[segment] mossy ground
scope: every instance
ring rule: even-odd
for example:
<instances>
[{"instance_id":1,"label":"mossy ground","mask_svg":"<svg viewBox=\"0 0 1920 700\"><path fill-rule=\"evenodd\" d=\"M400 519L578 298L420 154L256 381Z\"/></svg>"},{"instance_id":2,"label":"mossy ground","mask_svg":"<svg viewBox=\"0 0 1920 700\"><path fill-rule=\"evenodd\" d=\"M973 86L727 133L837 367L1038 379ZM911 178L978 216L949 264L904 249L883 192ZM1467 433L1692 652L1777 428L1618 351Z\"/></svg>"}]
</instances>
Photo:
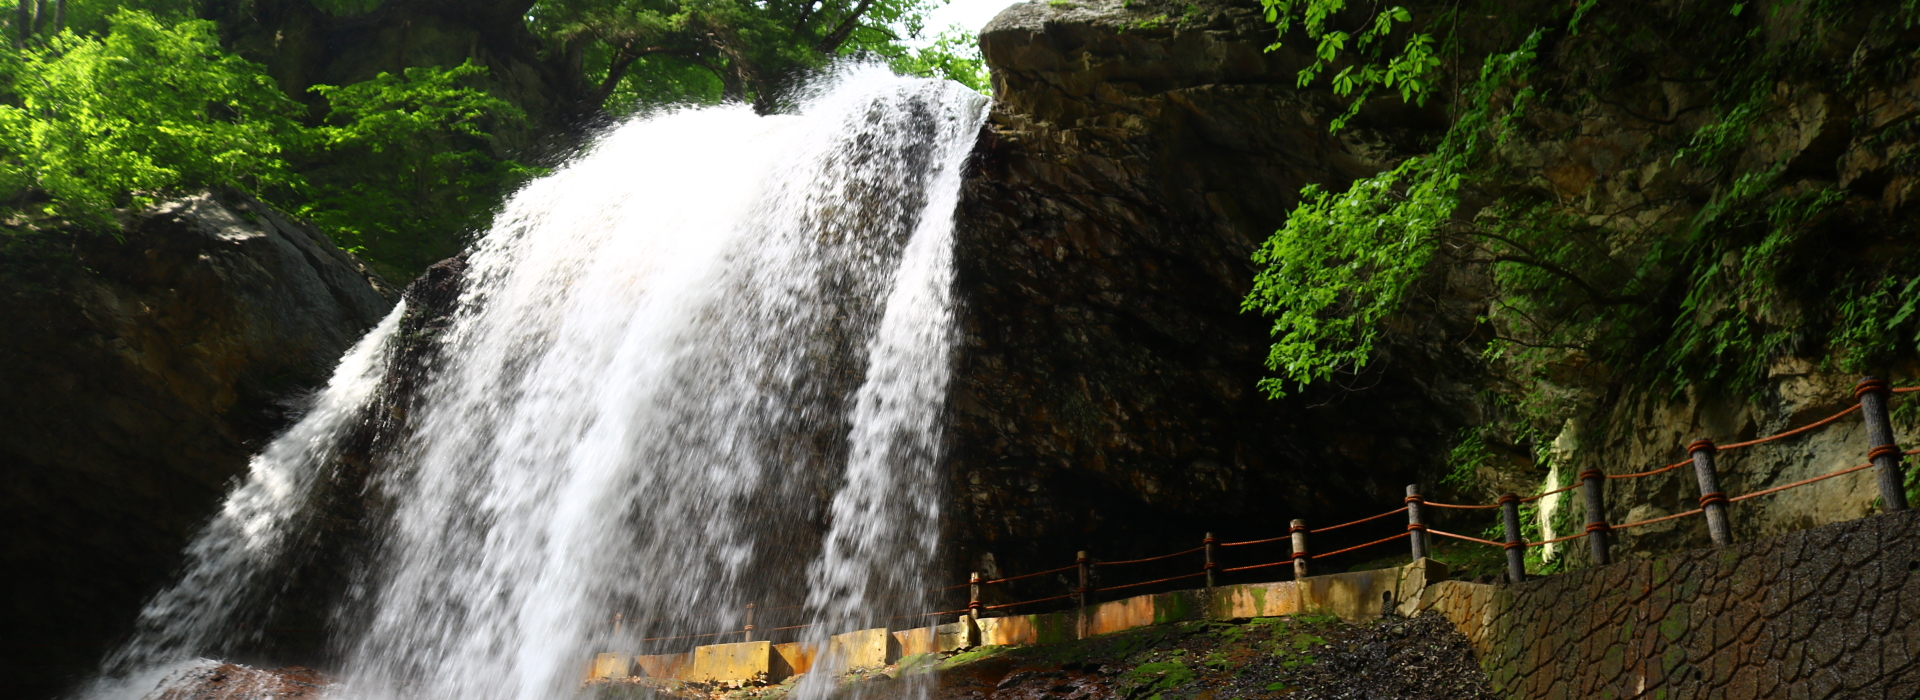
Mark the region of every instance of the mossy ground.
<instances>
[{"instance_id":1,"label":"mossy ground","mask_svg":"<svg viewBox=\"0 0 1920 700\"><path fill-rule=\"evenodd\" d=\"M1327 616L1266 618L1229 622L1203 621L1154 626L1061 645L976 651L946 660L939 672L935 699L959 698L1095 700L1258 700L1266 698L1394 697L1399 698L1488 698L1487 681L1465 640L1443 619L1433 615L1415 619L1390 618L1352 625Z\"/></svg>"}]
</instances>

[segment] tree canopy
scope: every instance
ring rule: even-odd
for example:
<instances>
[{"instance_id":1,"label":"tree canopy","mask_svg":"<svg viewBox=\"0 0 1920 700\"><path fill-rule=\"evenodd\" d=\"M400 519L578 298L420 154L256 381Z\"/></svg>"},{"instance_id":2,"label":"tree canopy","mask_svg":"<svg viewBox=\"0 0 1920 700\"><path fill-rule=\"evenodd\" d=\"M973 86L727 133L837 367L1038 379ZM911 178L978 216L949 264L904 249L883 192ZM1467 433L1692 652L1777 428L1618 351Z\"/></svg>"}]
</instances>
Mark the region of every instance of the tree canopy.
<instances>
[{"instance_id":1,"label":"tree canopy","mask_svg":"<svg viewBox=\"0 0 1920 700\"><path fill-rule=\"evenodd\" d=\"M537 169L520 164L527 154L500 146L500 129L529 129L523 108L543 98L492 93L500 84L471 59L460 65L403 65L340 85L291 82L222 44L225 22L236 15L208 0L126 0L68 5L64 0L21 0L15 13L0 13L12 50L0 49L0 207L16 235L37 218L108 230L114 208L138 207L167 194L211 187L241 188L312 221L389 276L403 279L460 249L466 237L483 228L503 197ZM769 113L811 72L837 59L888 61L901 73L953 78L983 90L986 77L970 34L946 31L922 48L908 45L939 0L521 0L504 4L509 28L538 42L539 68L584 88L584 108L618 117L652 105L740 101ZM256 0L252 8L377 24L405 0Z\"/></svg>"},{"instance_id":2,"label":"tree canopy","mask_svg":"<svg viewBox=\"0 0 1920 700\"><path fill-rule=\"evenodd\" d=\"M885 59L912 72L955 79L983 90L983 74L976 62L968 63L971 38L954 37L917 51L904 46L901 39L923 32L925 16L939 4L934 0L541 0L528 15L536 32L548 41L548 50L592 79L594 103L615 105L687 99L751 101L761 112L772 111L795 78L840 56Z\"/></svg>"}]
</instances>

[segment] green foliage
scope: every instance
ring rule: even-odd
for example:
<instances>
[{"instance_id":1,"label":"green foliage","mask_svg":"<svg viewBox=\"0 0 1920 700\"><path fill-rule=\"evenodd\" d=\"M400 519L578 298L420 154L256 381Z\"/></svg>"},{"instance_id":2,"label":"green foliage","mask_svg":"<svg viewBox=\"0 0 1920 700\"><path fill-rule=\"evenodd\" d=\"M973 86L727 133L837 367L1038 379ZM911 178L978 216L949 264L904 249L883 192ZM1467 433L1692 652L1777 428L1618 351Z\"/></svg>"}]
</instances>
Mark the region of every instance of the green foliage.
<instances>
[{"instance_id":1,"label":"green foliage","mask_svg":"<svg viewBox=\"0 0 1920 700\"><path fill-rule=\"evenodd\" d=\"M1531 65L1540 36L1536 32L1518 50L1488 59L1467 110L1433 154L1410 158L1383 174L1355 182L1345 193L1331 193L1310 184L1302 193L1303 202L1289 216L1287 223L1252 254L1259 269L1243 308L1276 317L1267 365L1283 376L1265 379L1259 385L1271 398L1285 396L1288 381L1301 386L1345 372L1356 372L1368 365L1386 320L1397 312L1413 285L1421 279L1440 239L1451 227L1464 171L1491 146L1483 132L1495 91L1522 77ZM1523 89L1512 101L1523 104L1527 92Z\"/></svg>"},{"instance_id":2,"label":"green foliage","mask_svg":"<svg viewBox=\"0 0 1920 700\"><path fill-rule=\"evenodd\" d=\"M109 225L111 208L138 204L158 192L186 187L229 186L258 190L291 186L298 180L286 163L285 152L302 147L306 139L294 118L300 109L256 66L220 51L210 22L188 21L169 27L143 12L122 11L111 18L112 34L97 39L66 32L39 46L4 55L5 89L17 103L0 106L0 189L7 201L45 215L77 219L93 225Z\"/></svg>"},{"instance_id":3,"label":"green foliage","mask_svg":"<svg viewBox=\"0 0 1920 700\"><path fill-rule=\"evenodd\" d=\"M1356 116L1366 100L1378 91L1397 92L1403 101L1423 105L1440 62L1432 34L1399 30L1404 37L1396 51L1387 50L1398 26L1413 23L1413 13L1403 6L1371 6L1370 16L1355 26L1338 27L1335 19L1348 9L1348 0L1262 0L1266 19L1274 24L1281 37L1298 27L1314 45L1314 61L1297 73L1297 83L1305 88L1343 58L1349 61L1332 77L1331 84L1337 95L1351 98L1347 112L1333 120L1331 129L1337 132ZM1267 48L1274 51L1283 45L1278 40Z\"/></svg>"},{"instance_id":4,"label":"green foliage","mask_svg":"<svg viewBox=\"0 0 1920 700\"><path fill-rule=\"evenodd\" d=\"M960 45L968 39L958 33L924 50L908 49L902 39L921 34L926 16L940 0L540 0L529 10L529 24L563 63L580 66L586 80L598 86L589 99L617 114L665 103L711 103L724 100L750 101L763 112L776 110L794 80L836 59L883 60L914 74L936 74L979 88L984 86L981 65Z\"/></svg>"},{"instance_id":5,"label":"green foliage","mask_svg":"<svg viewBox=\"0 0 1920 700\"><path fill-rule=\"evenodd\" d=\"M1448 474L1441 479L1441 484L1465 489L1475 483L1479 470L1490 463L1491 455L1486 442L1483 427L1473 426L1461 430L1456 437L1456 444L1450 451L1447 461Z\"/></svg>"},{"instance_id":6,"label":"green foliage","mask_svg":"<svg viewBox=\"0 0 1920 700\"><path fill-rule=\"evenodd\" d=\"M495 203L493 195L535 173L530 169L489 156L486 141L490 124L525 118L514 106L481 91L463 86L462 81L484 74L484 69L469 63L450 69L410 67L400 76L384 73L362 82L344 86L315 86L331 107L327 121L312 131L319 140L310 195L298 212L319 224L356 252L376 252L375 257L402 270L417 270L459 251L458 233L484 227Z\"/></svg>"},{"instance_id":7,"label":"green foliage","mask_svg":"<svg viewBox=\"0 0 1920 700\"><path fill-rule=\"evenodd\" d=\"M988 72L978 46L978 39L973 33L955 26L939 33L930 45L914 50L902 50L899 55L888 60L890 67L899 74L930 78L940 78L954 80L984 94L991 94Z\"/></svg>"},{"instance_id":8,"label":"green foliage","mask_svg":"<svg viewBox=\"0 0 1920 700\"><path fill-rule=\"evenodd\" d=\"M109 228L113 209L142 206L160 196L199 189L229 187L252 191L316 222L393 274L408 277L429 263L457 252L459 233L482 224L501 191L528 173L517 165L487 156L485 140L492 125L521 117L509 104L461 84L484 71L470 64L451 69L417 68L346 86L315 86L330 106L324 121L314 126L300 121L308 109L281 91L261 67L221 50L211 22L184 19L170 24L146 12L123 9L107 18L104 36L68 31L38 45L0 55L9 104L0 104L0 197L15 210Z\"/></svg>"},{"instance_id":9,"label":"green foliage","mask_svg":"<svg viewBox=\"0 0 1920 700\"><path fill-rule=\"evenodd\" d=\"M1833 27L1894 29L1913 26L1914 6L1840 0L1739 8L1727 1L1666 8L1658 18L1593 0L1502 19L1529 30L1517 48L1479 57L1480 75L1452 99L1453 124L1431 151L1337 193L1310 187L1286 225L1253 255L1261 270L1243 308L1274 316L1271 377L1261 383L1270 396L1365 368L1383 335L1444 250L1450 266L1484 265L1495 284L1481 328L1491 338L1482 356L1518 399L1496 431L1478 435L1481 448L1564 421L1565 395L1545 388L1633 379L1681 390L1698 383L1745 393L1759 391L1783 356L1826 357L1827 369L1861 373L1914 357L1920 340L1920 255L1909 245L1875 257L1850 254L1878 244L1858 237L1863 207L1858 197L1775 156L1788 101L1778 87L1793 79L1847 89L1873 82L1908 81L1916 51L1912 41L1882 32L1873 41L1895 41L1877 59L1838 66L1815 56ZM1528 139L1563 142L1588 110L1622 100L1610 91L1625 81L1648 81L1654 58L1692 66L1663 80L1711 85L1710 117L1691 131L1665 132L1643 149L1675 154L1635 164L1621 174L1645 181L1711 182L1673 200L1639 202L1639 211L1600 217L1543 181L1540 163L1520 164L1534 149ZM1336 65L1392 65L1380 46L1399 46L1405 20L1376 8L1362 26L1340 0L1269 1L1270 16L1283 33L1299 29L1319 44L1308 78ZM1450 464L1449 484L1464 483L1477 445L1464 434ZM1549 80L1532 75L1542 55L1557 65ZM1641 189L1630 182L1588 189L1596 195ZM1533 119L1537 105L1550 105L1556 116Z\"/></svg>"}]
</instances>

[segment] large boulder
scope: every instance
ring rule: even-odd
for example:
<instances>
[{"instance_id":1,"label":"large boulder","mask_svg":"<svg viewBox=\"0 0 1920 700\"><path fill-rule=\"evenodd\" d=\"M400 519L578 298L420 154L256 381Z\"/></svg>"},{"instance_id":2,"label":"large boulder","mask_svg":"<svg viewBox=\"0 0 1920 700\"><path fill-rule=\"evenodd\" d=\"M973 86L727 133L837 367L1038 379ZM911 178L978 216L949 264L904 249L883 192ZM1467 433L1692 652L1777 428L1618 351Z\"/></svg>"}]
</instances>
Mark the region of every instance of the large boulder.
<instances>
[{"instance_id":1,"label":"large boulder","mask_svg":"<svg viewBox=\"0 0 1920 700\"><path fill-rule=\"evenodd\" d=\"M4 681L11 697L43 697L86 673L115 639L129 628L143 599L166 583L188 540L213 511L231 479L244 472L250 455L297 415L305 394L324 381L344 351L391 309L396 292L321 233L241 194L204 194L170 201L124 218L122 230L105 233L18 227L5 233L0 268L0 328L0 455L0 515L11 588L5 615Z\"/></svg>"},{"instance_id":2,"label":"large boulder","mask_svg":"<svg viewBox=\"0 0 1920 700\"><path fill-rule=\"evenodd\" d=\"M1336 515L1397 507L1406 484L1441 460L1447 438L1472 412L1472 391L1445 378L1472 359L1457 329L1435 320L1395 336L1393 371L1356 378L1352 384L1272 401L1256 389L1268 345L1267 320L1239 311L1255 270L1249 254L1282 223L1307 183L1338 188L1381 169L1438 119L1385 104L1336 137L1327 124L1342 109L1331 93L1295 87L1302 55L1264 49L1275 40L1256 3L1174 4L1095 0L1014 4L984 29L981 45L995 80L995 104L963 191L958 232L959 284L966 303L963 350L954 389L952 563L961 571L1013 574L1060 566L1081 549L1108 560L1195 547L1207 530L1224 537L1274 537L1295 517L1323 524ZM1268 560L1286 557L1283 545L1239 557ZM1167 571L1198 571L1197 554Z\"/></svg>"}]
</instances>

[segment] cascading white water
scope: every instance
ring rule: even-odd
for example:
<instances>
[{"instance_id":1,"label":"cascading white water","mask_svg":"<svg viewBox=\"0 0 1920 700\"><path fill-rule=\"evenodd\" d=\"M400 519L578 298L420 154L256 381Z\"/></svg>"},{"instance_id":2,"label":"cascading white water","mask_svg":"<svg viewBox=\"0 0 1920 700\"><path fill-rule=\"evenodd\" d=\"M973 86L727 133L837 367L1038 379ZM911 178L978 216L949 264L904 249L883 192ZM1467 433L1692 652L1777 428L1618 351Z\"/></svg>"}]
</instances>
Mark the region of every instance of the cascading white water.
<instances>
[{"instance_id":1,"label":"cascading white water","mask_svg":"<svg viewBox=\"0 0 1920 700\"><path fill-rule=\"evenodd\" d=\"M460 303L398 446L369 487L369 499L388 505L335 621L341 680L331 694L350 698L545 699L570 695L591 652L644 644L639 640L738 629L744 606L795 607L816 636L873 626L878 617L919 611L937 539L940 428L953 341L952 221L963 165L984 115L984 99L956 84L901 78L868 66L838 71L816 86L797 116L760 117L741 107L688 110L636 121L612 131L575 161L517 193L472 253ZM272 446L195 549L190 576L149 606L139 635L109 666L119 681L100 684L95 695L145 693L155 669L219 651L223 602L251 601L275 546L258 544L307 506L299 469L315 469L347 428L330 410L317 410ZM320 405L365 405L399 310L346 359ZM622 639L610 638L607 620L617 611L634 620ZM278 494L263 506L250 490Z\"/></svg>"}]
</instances>

